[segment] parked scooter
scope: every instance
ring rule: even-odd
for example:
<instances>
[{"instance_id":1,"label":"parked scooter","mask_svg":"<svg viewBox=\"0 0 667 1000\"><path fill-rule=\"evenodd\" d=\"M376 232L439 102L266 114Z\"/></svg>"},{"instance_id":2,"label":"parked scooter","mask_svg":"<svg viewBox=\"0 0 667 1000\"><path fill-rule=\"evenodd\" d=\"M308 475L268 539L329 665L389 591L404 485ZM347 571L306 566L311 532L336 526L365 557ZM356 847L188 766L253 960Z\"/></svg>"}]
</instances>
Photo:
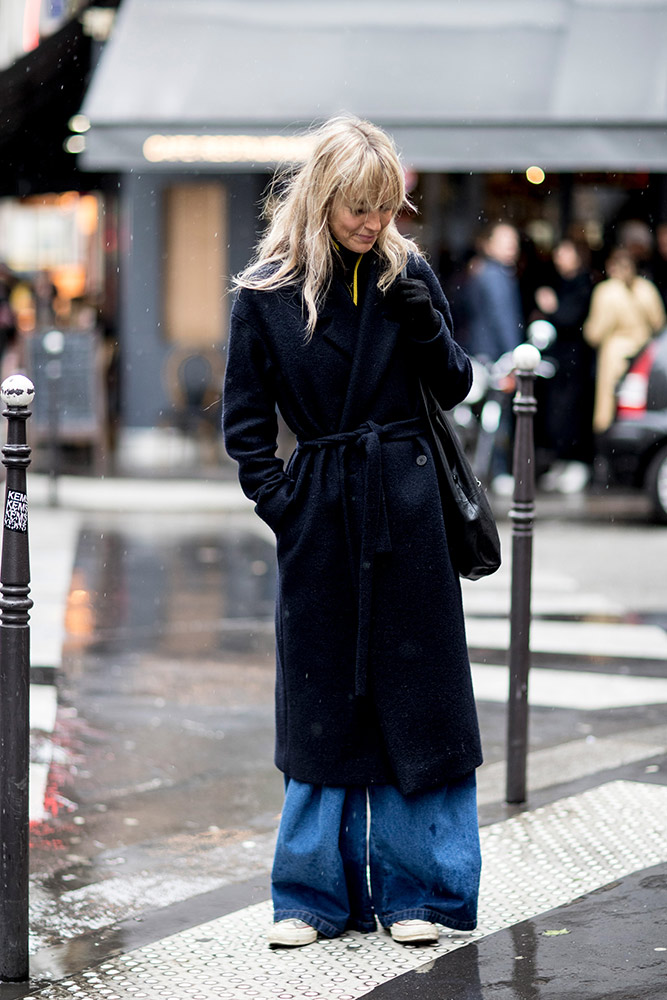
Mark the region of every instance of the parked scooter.
<instances>
[{"instance_id":1,"label":"parked scooter","mask_svg":"<svg viewBox=\"0 0 667 1000\"><path fill-rule=\"evenodd\" d=\"M503 415L511 406L515 386L513 352L508 352L492 363L486 363L476 358L472 358L473 372L473 383L469 394L453 411L453 417L459 434L470 459L474 473L485 486L490 485L493 456L503 424ZM556 336L555 326L545 320L536 320L528 326L525 339L543 353L553 344ZM535 374L541 377L552 378L556 371L556 364L548 358L542 357Z\"/></svg>"}]
</instances>

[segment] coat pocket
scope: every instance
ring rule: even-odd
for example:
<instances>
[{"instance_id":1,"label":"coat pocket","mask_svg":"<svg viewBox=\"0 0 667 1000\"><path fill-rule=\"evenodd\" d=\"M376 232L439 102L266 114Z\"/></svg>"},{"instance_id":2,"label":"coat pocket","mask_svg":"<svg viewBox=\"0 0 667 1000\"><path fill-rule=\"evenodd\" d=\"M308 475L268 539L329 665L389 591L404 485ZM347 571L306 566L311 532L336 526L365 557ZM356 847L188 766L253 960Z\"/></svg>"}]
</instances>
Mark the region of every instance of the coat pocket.
<instances>
[{"instance_id":1,"label":"coat pocket","mask_svg":"<svg viewBox=\"0 0 667 1000\"><path fill-rule=\"evenodd\" d=\"M299 460L298 452L295 452L288 461L282 482L267 496L263 496L256 504L255 511L272 529L276 535L292 522L295 512L303 506L300 501L305 488L304 483L307 476L309 463L305 455Z\"/></svg>"}]
</instances>

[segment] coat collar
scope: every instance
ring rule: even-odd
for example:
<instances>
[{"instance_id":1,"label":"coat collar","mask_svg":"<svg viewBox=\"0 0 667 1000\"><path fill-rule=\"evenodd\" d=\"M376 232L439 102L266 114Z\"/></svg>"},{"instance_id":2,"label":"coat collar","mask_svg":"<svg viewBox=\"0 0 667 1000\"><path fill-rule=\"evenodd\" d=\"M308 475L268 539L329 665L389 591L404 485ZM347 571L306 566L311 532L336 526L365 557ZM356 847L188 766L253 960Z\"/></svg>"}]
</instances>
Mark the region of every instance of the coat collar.
<instances>
[{"instance_id":1,"label":"coat collar","mask_svg":"<svg viewBox=\"0 0 667 1000\"><path fill-rule=\"evenodd\" d=\"M328 350L332 350L349 365L349 380L338 430L342 432L356 429L366 420L381 387L397 343L400 323L390 317L384 295L377 288L379 265L378 258L374 255L366 276L363 298L359 306L354 305L342 278L334 276L328 295L318 311L318 319L313 338ZM295 291L292 302L302 316L303 307L300 293Z\"/></svg>"},{"instance_id":2,"label":"coat collar","mask_svg":"<svg viewBox=\"0 0 667 1000\"><path fill-rule=\"evenodd\" d=\"M320 338L346 357L350 362L353 358L356 350L357 330L360 318L360 308L354 305L347 289L341 276L334 275L330 289L325 301L318 311L318 319L315 330L314 336Z\"/></svg>"},{"instance_id":3,"label":"coat collar","mask_svg":"<svg viewBox=\"0 0 667 1000\"><path fill-rule=\"evenodd\" d=\"M362 303L360 309L350 377L340 425L340 431L351 430L359 426L372 410L372 404L380 388L398 339L399 324L388 316L384 296L378 289L378 260L374 257L369 273Z\"/></svg>"}]
</instances>

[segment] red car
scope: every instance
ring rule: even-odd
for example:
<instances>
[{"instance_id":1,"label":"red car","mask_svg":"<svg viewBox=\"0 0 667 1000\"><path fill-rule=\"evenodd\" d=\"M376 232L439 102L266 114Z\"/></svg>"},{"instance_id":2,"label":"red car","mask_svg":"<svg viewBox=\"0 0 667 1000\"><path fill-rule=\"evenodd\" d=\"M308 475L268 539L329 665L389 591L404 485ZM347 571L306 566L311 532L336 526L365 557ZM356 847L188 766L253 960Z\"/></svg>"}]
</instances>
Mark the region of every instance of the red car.
<instances>
[{"instance_id":1,"label":"red car","mask_svg":"<svg viewBox=\"0 0 667 1000\"><path fill-rule=\"evenodd\" d=\"M618 386L616 416L612 425L600 439L599 453L605 463L611 481L645 491L650 498L655 519L667 523L667 328L646 346L632 362L628 371Z\"/></svg>"}]
</instances>

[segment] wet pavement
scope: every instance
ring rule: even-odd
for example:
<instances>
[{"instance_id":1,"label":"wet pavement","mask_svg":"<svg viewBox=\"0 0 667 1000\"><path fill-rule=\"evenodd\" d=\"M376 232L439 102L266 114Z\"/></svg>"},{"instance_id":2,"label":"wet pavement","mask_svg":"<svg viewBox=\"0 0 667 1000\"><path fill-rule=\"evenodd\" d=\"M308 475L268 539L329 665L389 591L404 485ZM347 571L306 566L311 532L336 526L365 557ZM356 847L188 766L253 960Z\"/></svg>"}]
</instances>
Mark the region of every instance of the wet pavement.
<instances>
[{"instance_id":1,"label":"wet pavement","mask_svg":"<svg viewBox=\"0 0 667 1000\"><path fill-rule=\"evenodd\" d=\"M649 704L621 694L616 705L600 710L599 693L614 682L666 678L664 573L654 555L667 541L667 529L649 527L636 500L604 506L545 500L535 548L535 622L557 625L556 638L533 656L535 680L596 678L600 683L580 701L547 695L531 709L530 797L525 810L504 804L505 704L493 693L483 669L500 670L506 656L492 637L493 623L507 615L508 567L491 580L465 587L486 762L480 773L480 818L486 839L487 896L479 931L463 939L448 934L437 949L394 949L382 934L313 946L300 980L293 973L305 957L269 958L263 937L268 919L268 875L282 798L282 778L273 767L273 634L274 554L272 539L229 482L198 493L198 484L175 484L168 504L164 485L144 484L123 492L116 481L107 488L78 489L65 511L31 506L33 597L45 592L45 575L68 581L32 617L41 634L33 646L34 681L57 689L58 708L52 732L33 731L34 755L47 763L42 811L31 822L31 984L0 987L0 997L67 996L320 997L527 998L652 998L667 996L667 791L667 722L659 688ZM642 656L613 655L625 627L646 645ZM582 624L600 624L604 654L584 649ZM627 816L627 843L615 844L616 812ZM535 884L553 868L552 887L535 896ZM615 556L599 547L613 538ZM594 839L582 847L586 827Z\"/></svg>"},{"instance_id":2,"label":"wet pavement","mask_svg":"<svg viewBox=\"0 0 667 1000\"><path fill-rule=\"evenodd\" d=\"M190 520L179 515L134 515L131 528L115 517L85 519L80 531L65 614L66 634L58 680L59 711L51 742L54 750L43 820L32 823L33 935L41 949L127 917L141 915L148 908L173 903L268 869L282 797L282 781L273 766L273 551L269 542L244 528L220 530L219 519L202 514Z\"/></svg>"},{"instance_id":3,"label":"wet pavement","mask_svg":"<svg viewBox=\"0 0 667 1000\"><path fill-rule=\"evenodd\" d=\"M634 781L615 781L480 830L485 867L482 880L479 929L469 935L443 931L437 946L408 948L396 945L385 931L366 935L351 933L298 950L273 952L266 947L265 932L271 918L269 901L248 905L168 935L164 924L157 940L133 948L124 940L119 954L87 962L79 975L61 975L59 982L33 991L45 1000L63 1000L67 997L137 997L239 1000L246 997L265 998L347 1000L369 996L458 998L460 986L468 997L504 996L510 998L569 997L626 1000L664 995L665 864L655 862L664 855L667 787ZM475 949L460 965L457 955Z\"/></svg>"},{"instance_id":4,"label":"wet pavement","mask_svg":"<svg viewBox=\"0 0 667 1000\"><path fill-rule=\"evenodd\" d=\"M561 908L521 922L482 941L473 943L372 991L373 1000L403 1000L408 997L423 1000L484 1000L602 1000L663 1000L666 994L667 910L664 903L667 886L667 866L662 865L603 886Z\"/></svg>"}]
</instances>

